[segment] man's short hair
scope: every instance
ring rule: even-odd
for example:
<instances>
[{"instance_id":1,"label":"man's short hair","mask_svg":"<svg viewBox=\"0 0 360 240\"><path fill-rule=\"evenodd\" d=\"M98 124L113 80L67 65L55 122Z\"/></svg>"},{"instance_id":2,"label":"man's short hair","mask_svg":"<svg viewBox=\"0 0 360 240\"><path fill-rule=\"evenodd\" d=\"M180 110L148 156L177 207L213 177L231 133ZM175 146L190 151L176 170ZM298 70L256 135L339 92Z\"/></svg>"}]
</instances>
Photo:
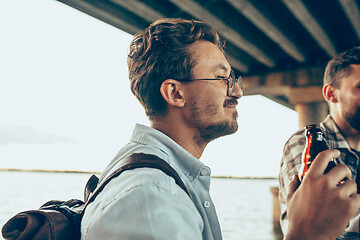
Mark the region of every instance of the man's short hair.
<instances>
[{"instance_id":1,"label":"man's short hair","mask_svg":"<svg viewBox=\"0 0 360 240\"><path fill-rule=\"evenodd\" d=\"M351 68L348 67L352 64L360 64L360 46L351 49L343 52L333 57L328 63L325 70L324 75L324 85L326 84L330 84L336 87L337 88L339 87L341 83L341 79L348 76L351 72Z\"/></svg>"},{"instance_id":2,"label":"man's short hair","mask_svg":"<svg viewBox=\"0 0 360 240\"><path fill-rule=\"evenodd\" d=\"M129 77L132 91L144 108L146 114L150 120L158 119L166 113L167 109L167 104L161 95L160 91L160 87L163 81L167 79L176 79L191 78L191 72L192 68L196 63L196 59L193 59L188 46L199 40L209 41L219 47L223 51L223 45L216 31L207 24L199 21L174 18L166 19L157 20L144 30L137 33L131 43L128 58Z\"/></svg>"}]
</instances>

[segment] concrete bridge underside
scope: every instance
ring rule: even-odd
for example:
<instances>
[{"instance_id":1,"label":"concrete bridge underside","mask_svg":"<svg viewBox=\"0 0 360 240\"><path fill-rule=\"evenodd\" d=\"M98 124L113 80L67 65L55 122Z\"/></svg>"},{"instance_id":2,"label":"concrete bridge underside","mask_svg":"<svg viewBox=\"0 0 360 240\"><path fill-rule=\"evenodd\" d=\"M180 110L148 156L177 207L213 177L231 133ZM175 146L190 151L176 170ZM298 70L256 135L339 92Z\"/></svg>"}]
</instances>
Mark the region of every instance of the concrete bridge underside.
<instances>
[{"instance_id":1,"label":"concrete bridge underside","mask_svg":"<svg viewBox=\"0 0 360 240\"><path fill-rule=\"evenodd\" d=\"M318 123L324 119L328 113L328 106L322 95L322 86L323 68L309 68L290 72L278 72L255 76L245 77L243 81L245 95L253 95L260 94L278 103L296 111L299 116L299 127L303 127L309 124L313 124Z\"/></svg>"},{"instance_id":2,"label":"concrete bridge underside","mask_svg":"<svg viewBox=\"0 0 360 240\"><path fill-rule=\"evenodd\" d=\"M145 28L152 22L161 18L181 18L201 20L209 23L226 43L225 55L237 74L244 76L244 86L245 94L250 95L260 94L298 112L299 116L299 128L307 124L320 122L327 113L327 106L322 97L321 91L323 70L328 60L335 54L360 44L360 0L276 0L272 1L252 0L57 0L124 31L133 34Z\"/></svg>"}]
</instances>

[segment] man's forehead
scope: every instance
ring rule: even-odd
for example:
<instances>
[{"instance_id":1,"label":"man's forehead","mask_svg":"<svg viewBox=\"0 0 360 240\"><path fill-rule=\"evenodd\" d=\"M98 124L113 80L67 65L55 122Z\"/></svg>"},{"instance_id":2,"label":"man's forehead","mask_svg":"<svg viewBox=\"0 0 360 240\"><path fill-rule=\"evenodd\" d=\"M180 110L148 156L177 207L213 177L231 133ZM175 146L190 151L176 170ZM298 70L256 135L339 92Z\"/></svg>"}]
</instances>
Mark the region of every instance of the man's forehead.
<instances>
[{"instance_id":1,"label":"man's forehead","mask_svg":"<svg viewBox=\"0 0 360 240\"><path fill-rule=\"evenodd\" d=\"M219 64L218 64L212 68L214 71L220 70L224 70L226 72L230 71L230 66L227 66L221 63Z\"/></svg>"},{"instance_id":2,"label":"man's forehead","mask_svg":"<svg viewBox=\"0 0 360 240\"><path fill-rule=\"evenodd\" d=\"M357 70L360 70L360 64L350 64L350 68Z\"/></svg>"},{"instance_id":3,"label":"man's forehead","mask_svg":"<svg viewBox=\"0 0 360 240\"><path fill-rule=\"evenodd\" d=\"M347 75L352 75L358 77L360 76L359 73L360 75L360 65L356 64L350 64L348 68Z\"/></svg>"},{"instance_id":4,"label":"man's forehead","mask_svg":"<svg viewBox=\"0 0 360 240\"><path fill-rule=\"evenodd\" d=\"M198 41L194 43L193 43L191 48L191 52L193 59L197 63L193 66L200 67L204 67L214 72L218 71L219 70L223 70L224 72L228 72L232 69L231 68L223 53L217 46L210 42L206 41Z\"/></svg>"}]
</instances>

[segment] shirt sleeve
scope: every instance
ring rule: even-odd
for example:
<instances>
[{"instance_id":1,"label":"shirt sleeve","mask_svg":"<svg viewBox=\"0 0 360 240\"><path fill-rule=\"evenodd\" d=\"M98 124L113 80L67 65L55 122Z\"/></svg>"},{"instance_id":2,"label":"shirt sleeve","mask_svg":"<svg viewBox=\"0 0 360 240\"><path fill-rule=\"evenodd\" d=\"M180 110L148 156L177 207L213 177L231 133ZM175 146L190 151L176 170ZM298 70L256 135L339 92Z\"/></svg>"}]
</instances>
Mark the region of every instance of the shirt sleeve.
<instances>
[{"instance_id":1,"label":"shirt sleeve","mask_svg":"<svg viewBox=\"0 0 360 240\"><path fill-rule=\"evenodd\" d=\"M173 179L162 172L154 169L149 170L137 169L130 173L124 174L123 179L117 179L117 182L110 182L111 186L107 186L103 191L107 191L103 197L89 209L88 216L86 216L86 211L82 224L82 239L94 240L103 239L111 240L116 239L152 239L165 240L172 239L176 240L191 239L198 240L202 239L203 222L201 217L188 195L177 185ZM121 186L115 185L121 181Z\"/></svg>"},{"instance_id":2,"label":"shirt sleeve","mask_svg":"<svg viewBox=\"0 0 360 240\"><path fill-rule=\"evenodd\" d=\"M288 194L289 185L293 178L298 173L301 166L301 158L305 145L305 139L303 130L299 130L299 131L292 135L289 139L284 146L282 159L280 163L279 182L279 199L280 203L281 211L280 221L282 230L285 236L288 226L286 199Z\"/></svg>"}]
</instances>

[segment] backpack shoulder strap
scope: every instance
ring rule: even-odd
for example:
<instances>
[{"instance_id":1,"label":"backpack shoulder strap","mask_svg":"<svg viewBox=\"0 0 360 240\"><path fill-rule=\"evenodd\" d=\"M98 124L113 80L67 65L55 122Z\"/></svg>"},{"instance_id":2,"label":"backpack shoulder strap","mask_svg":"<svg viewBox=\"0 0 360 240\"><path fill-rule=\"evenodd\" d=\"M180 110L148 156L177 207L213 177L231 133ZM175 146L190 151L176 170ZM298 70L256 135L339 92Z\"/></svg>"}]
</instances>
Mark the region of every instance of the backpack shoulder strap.
<instances>
[{"instance_id":1,"label":"backpack shoulder strap","mask_svg":"<svg viewBox=\"0 0 360 240\"><path fill-rule=\"evenodd\" d=\"M190 198L190 194L187 190L185 185L178 174L167 162L160 158L154 155L141 153L134 153L127 158L123 160L123 165L106 178L105 180L101 182L99 186L98 185L89 199L85 199L86 203L84 208L90 203L94 201L97 196L112 179L120 175L124 171L143 167L159 169L175 180L176 184L180 186L186 193ZM91 181L96 181L95 179Z\"/></svg>"}]
</instances>

